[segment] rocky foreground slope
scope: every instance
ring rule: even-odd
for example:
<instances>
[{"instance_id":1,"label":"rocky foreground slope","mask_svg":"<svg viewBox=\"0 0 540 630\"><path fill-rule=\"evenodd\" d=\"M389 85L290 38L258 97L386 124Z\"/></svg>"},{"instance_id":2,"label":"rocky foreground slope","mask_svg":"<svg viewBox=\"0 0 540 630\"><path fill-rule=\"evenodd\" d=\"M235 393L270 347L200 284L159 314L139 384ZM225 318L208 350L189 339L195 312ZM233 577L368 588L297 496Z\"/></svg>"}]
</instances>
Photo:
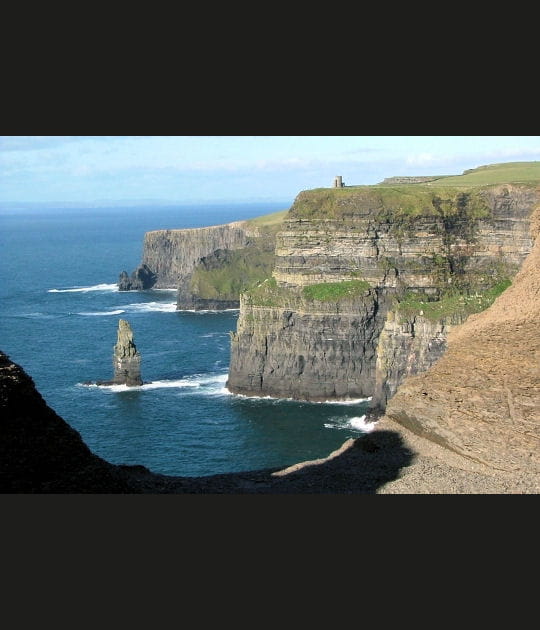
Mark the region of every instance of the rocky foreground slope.
<instances>
[{"instance_id":1,"label":"rocky foreground slope","mask_svg":"<svg viewBox=\"0 0 540 630\"><path fill-rule=\"evenodd\" d=\"M199 477L175 477L153 473L143 466L128 466L114 465L93 454L84 443L79 433L72 428L47 405L24 370L0 351L0 493L82 493L133 494L137 493L210 494L362 494L539 493L540 481L535 458L530 458L533 465L508 472L462 457L424 437L420 437L386 417L381 420L373 432L357 439L350 439L325 459L298 463L285 469L273 469ZM492 438L503 437L495 424ZM537 395L533 401L537 408L540 402Z\"/></svg>"}]
</instances>

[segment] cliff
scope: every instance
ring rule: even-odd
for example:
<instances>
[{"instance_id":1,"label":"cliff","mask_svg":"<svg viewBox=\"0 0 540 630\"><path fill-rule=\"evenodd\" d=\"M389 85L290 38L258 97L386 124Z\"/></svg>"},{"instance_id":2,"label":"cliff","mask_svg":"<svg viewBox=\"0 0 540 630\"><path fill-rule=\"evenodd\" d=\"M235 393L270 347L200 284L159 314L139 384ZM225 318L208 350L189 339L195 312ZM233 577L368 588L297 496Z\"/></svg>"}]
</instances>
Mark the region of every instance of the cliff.
<instances>
[{"instance_id":1,"label":"cliff","mask_svg":"<svg viewBox=\"0 0 540 630\"><path fill-rule=\"evenodd\" d=\"M92 453L82 440L80 434L72 428L47 405L31 379L20 366L11 362L7 356L0 351L0 492L33 493L53 493L76 492L92 493L129 492L132 487L122 473L122 468L111 464Z\"/></svg>"},{"instance_id":2,"label":"cliff","mask_svg":"<svg viewBox=\"0 0 540 630\"><path fill-rule=\"evenodd\" d=\"M422 315L424 311L402 318L399 311L389 310L377 344L374 388L372 396L371 407L373 411L379 412L385 409L387 402L395 393L399 385L409 376L424 372L436 362L444 353L447 347L447 336L451 329L465 321L467 315L461 312L432 321Z\"/></svg>"},{"instance_id":3,"label":"cliff","mask_svg":"<svg viewBox=\"0 0 540 630\"><path fill-rule=\"evenodd\" d=\"M241 313L236 332L231 335L231 360L227 386L230 391L250 395L275 395L279 397L322 401L333 398L355 398L371 396L375 379L375 363L378 334L384 323L379 306L382 300L370 289L359 290L356 295L340 300L339 304L333 301L317 301L302 295L290 295L283 291L281 304L275 286L270 285L268 293L264 284L260 288L241 295L240 309Z\"/></svg>"},{"instance_id":4,"label":"cliff","mask_svg":"<svg viewBox=\"0 0 540 630\"><path fill-rule=\"evenodd\" d=\"M350 187L339 189L318 189L300 192L276 237L276 259L272 279L242 294L237 331L232 336L228 389L235 393L315 400L338 398L374 396L372 405L381 410L404 377L435 364L446 348L446 336L451 327L465 320L469 314L485 308L506 288L531 249L530 214L540 198L535 182L500 183L473 185L463 180L448 186L444 177L438 182Z\"/></svg>"},{"instance_id":5,"label":"cliff","mask_svg":"<svg viewBox=\"0 0 540 630\"><path fill-rule=\"evenodd\" d=\"M540 435L540 339L538 333L540 318L540 205L532 220L531 233L536 239L533 249L508 289L486 311L470 316L462 325L455 328L448 334L448 349L439 361L427 371L404 381L388 404L381 428L403 427L402 436L410 432L423 439L416 441L421 445L430 442L479 464L483 464L492 470L526 474L537 485L540 468L540 451L537 446Z\"/></svg>"},{"instance_id":6,"label":"cliff","mask_svg":"<svg viewBox=\"0 0 540 630\"><path fill-rule=\"evenodd\" d=\"M239 308L239 292L270 275L274 262L275 236L286 210L249 220L199 228L148 231L144 236L142 263L130 275L124 270L119 277L119 290L142 290L152 288L177 288L177 309L214 309Z\"/></svg>"}]
</instances>

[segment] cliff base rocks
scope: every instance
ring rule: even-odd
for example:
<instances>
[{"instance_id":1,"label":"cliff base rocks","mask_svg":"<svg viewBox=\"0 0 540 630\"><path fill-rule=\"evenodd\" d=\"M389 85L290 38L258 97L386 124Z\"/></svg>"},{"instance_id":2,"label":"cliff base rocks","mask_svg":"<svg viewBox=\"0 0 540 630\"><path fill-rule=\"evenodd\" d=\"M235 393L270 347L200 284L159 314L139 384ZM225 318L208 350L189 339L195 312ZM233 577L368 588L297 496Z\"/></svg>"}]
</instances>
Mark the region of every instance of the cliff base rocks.
<instances>
[{"instance_id":1,"label":"cliff base rocks","mask_svg":"<svg viewBox=\"0 0 540 630\"><path fill-rule=\"evenodd\" d=\"M146 264L142 264L138 267L132 273L130 277L126 271L122 271L119 277L118 287L120 291L137 290L146 290L152 288L155 284L157 280L157 275L151 271L151 269Z\"/></svg>"}]
</instances>

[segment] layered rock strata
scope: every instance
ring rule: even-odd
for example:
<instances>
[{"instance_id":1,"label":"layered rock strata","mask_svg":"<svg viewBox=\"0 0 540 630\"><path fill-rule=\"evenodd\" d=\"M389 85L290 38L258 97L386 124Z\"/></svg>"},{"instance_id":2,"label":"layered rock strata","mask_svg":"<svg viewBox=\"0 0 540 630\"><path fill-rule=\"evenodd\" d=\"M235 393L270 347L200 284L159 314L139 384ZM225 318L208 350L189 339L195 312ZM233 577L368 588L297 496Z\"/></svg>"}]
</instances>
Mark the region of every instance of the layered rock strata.
<instances>
[{"instance_id":1,"label":"layered rock strata","mask_svg":"<svg viewBox=\"0 0 540 630\"><path fill-rule=\"evenodd\" d=\"M540 197L534 186L506 184L472 189L447 189L426 183L398 187L384 186L321 189L300 192L276 238L276 264L272 275L278 289L265 302L255 290L242 296L236 334L232 335L228 389L235 393L314 400L373 395L376 390L376 365L380 335L389 310L410 289L429 299L436 300L450 289L467 292L486 290L502 278L512 277L533 246L529 228L530 213ZM404 376L431 365L445 352L445 337L451 323L443 320L428 324L415 319L416 331L423 327L421 336L402 330L402 346L384 351L397 357L393 366L387 365L389 386L378 385L377 404L382 408ZM309 286L333 283L338 286L359 277L371 287L370 297L353 301L317 299L302 302L302 290Z\"/></svg>"},{"instance_id":2,"label":"layered rock strata","mask_svg":"<svg viewBox=\"0 0 540 630\"><path fill-rule=\"evenodd\" d=\"M540 206L533 217L532 232L536 239L535 246L511 285L486 311L470 316L466 322L449 332L447 352L426 372L410 378L403 382L387 405L383 426L387 429L397 423L421 438L439 445L473 461L486 465L493 470L516 473L525 472L538 483L540 468L540 338L537 331L540 318Z\"/></svg>"},{"instance_id":3,"label":"layered rock strata","mask_svg":"<svg viewBox=\"0 0 540 630\"><path fill-rule=\"evenodd\" d=\"M337 398L363 398L371 395L375 381L375 363L378 335L384 323L379 306L382 299L369 289L362 295L335 303L331 302L312 303L299 295L288 295L284 306L264 306L256 303L248 293L241 296L241 316L236 333L232 333L231 352L231 367L227 384L228 389L236 393L260 396L272 395L286 398L320 401Z\"/></svg>"},{"instance_id":4,"label":"layered rock strata","mask_svg":"<svg viewBox=\"0 0 540 630\"><path fill-rule=\"evenodd\" d=\"M426 371L443 355L447 347L447 337L449 332L453 327L462 323L468 317L463 313L457 313L451 316L432 321L420 315L414 315L402 319L395 310L389 310L385 322L378 339L376 355L375 382L370 408L376 413L385 409L387 402L395 393L398 387L407 377Z\"/></svg>"}]
</instances>

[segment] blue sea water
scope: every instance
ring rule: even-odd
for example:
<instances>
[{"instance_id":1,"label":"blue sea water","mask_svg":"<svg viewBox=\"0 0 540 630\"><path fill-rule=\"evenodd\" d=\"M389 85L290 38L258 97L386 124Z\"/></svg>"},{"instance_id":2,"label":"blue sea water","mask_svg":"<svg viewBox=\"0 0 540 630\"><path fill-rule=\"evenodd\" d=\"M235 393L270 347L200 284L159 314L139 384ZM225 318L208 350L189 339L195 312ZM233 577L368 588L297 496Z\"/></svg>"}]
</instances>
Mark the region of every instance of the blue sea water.
<instances>
[{"instance_id":1,"label":"blue sea water","mask_svg":"<svg viewBox=\"0 0 540 630\"><path fill-rule=\"evenodd\" d=\"M92 451L114 464L142 464L154 472L182 476L198 476L290 465L297 462L326 456L349 438L363 434L367 400L344 403L313 403L232 395L225 388L230 357L229 332L235 330L239 311L211 312L176 312L174 291L159 290L118 292L116 283L121 270L131 271L141 262L144 233L150 230L208 226L262 215L286 208L281 203L251 204L121 208L0 210L0 349L23 368L33 379L44 400L78 432ZM142 361L143 386L138 388L86 386L85 382L113 378L112 354L120 317L129 320Z\"/></svg>"}]
</instances>

